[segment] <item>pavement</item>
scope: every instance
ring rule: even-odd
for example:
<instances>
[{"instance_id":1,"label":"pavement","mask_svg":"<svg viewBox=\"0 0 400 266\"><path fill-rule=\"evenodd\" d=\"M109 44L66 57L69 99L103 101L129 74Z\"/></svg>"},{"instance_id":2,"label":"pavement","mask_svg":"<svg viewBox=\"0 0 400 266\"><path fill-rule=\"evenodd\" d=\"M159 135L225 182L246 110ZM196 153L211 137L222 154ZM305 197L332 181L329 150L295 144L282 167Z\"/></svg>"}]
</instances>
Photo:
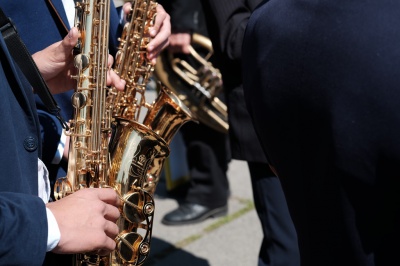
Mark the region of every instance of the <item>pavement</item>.
<instances>
[{"instance_id":1,"label":"pavement","mask_svg":"<svg viewBox=\"0 0 400 266\"><path fill-rule=\"evenodd\" d=\"M257 265L258 252L261 244L262 236L261 226L254 208L249 171L246 162L234 160L229 165L228 176L231 194L228 203L228 212L227 216L216 218L210 218L200 223L190 225L168 226L161 223L161 219L165 214L178 207L179 197L175 196L167 189L167 183L165 178L160 179L154 198L156 207L154 216L152 241L150 255L144 265L149 266L159 265L178 266L216 266L235 265L248 266Z\"/></svg>"}]
</instances>

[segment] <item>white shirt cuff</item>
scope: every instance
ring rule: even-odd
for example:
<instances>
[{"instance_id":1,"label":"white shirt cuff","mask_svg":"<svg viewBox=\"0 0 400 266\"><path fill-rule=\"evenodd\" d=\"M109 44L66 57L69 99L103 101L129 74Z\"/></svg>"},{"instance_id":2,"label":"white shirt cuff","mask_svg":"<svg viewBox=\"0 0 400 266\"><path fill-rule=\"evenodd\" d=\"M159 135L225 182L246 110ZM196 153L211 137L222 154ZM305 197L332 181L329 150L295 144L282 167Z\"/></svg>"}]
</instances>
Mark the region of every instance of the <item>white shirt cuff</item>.
<instances>
[{"instance_id":1,"label":"white shirt cuff","mask_svg":"<svg viewBox=\"0 0 400 266\"><path fill-rule=\"evenodd\" d=\"M46 208L47 219L48 223L48 233L47 246L47 250L45 251L50 251L54 249L58 244L60 240L61 234L60 236L60 231L58 225L58 224L53 214L50 209Z\"/></svg>"},{"instance_id":2,"label":"white shirt cuff","mask_svg":"<svg viewBox=\"0 0 400 266\"><path fill-rule=\"evenodd\" d=\"M39 159L38 160L38 196L45 202L43 203L48 203L50 196L50 182L47 169L43 162Z\"/></svg>"}]
</instances>

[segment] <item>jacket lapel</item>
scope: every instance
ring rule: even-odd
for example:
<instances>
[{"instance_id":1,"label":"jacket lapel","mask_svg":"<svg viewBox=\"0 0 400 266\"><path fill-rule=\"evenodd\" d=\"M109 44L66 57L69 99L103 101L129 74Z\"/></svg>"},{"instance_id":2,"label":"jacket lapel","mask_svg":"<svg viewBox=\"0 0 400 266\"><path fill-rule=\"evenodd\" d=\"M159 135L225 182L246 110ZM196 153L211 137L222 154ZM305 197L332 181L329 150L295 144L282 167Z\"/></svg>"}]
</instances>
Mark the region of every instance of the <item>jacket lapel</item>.
<instances>
[{"instance_id":1,"label":"jacket lapel","mask_svg":"<svg viewBox=\"0 0 400 266\"><path fill-rule=\"evenodd\" d=\"M65 10L63 5L62 0L45 0L49 5L52 10L54 11L54 16L56 20L57 17L59 21L63 26L66 31L66 35L67 34L70 28L69 25ZM68 1L72 1L74 0L70 0Z\"/></svg>"}]
</instances>

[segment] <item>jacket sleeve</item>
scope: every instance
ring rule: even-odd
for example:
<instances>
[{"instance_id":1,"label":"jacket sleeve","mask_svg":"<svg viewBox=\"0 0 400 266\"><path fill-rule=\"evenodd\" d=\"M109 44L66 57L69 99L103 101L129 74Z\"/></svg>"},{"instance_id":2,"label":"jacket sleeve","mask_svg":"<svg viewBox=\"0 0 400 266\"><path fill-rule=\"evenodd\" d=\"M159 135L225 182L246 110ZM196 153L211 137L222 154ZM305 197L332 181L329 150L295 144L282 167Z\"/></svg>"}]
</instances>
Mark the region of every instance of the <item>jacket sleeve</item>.
<instances>
[{"instance_id":1,"label":"jacket sleeve","mask_svg":"<svg viewBox=\"0 0 400 266\"><path fill-rule=\"evenodd\" d=\"M47 238L48 231L46 211L44 202L38 197L20 193L0 192L0 265L42 265L46 254Z\"/></svg>"},{"instance_id":2,"label":"jacket sleeve","mask_svg":"<svg viewBox=\"0 0 400 266\"><path fill-rule=\"evenodd\" d=\"M244 34L250 15L257 5L263 1L261 0L217 0L219 1L211 0L201 0L206 10L210 11L215 18L219 34L218 36L219 40L218 44L220 45L220 49L225 56L232 60L241 60L241 51Z\"/></svg>"},{"instance_id":3,"label":"jacket sleeve","mask_svg":"<svg viewBox=\"0 0 400 266\"><path fill-rule=\"evenodd\" d=\"M171 23L172 31L175 32L185 31L198 32L200 31L202 34L206 34L203 32L205 28L203 13L200 0L158 0L159 3L163 5L164 8L171 18Z\"/></svg>"}]
</instances>

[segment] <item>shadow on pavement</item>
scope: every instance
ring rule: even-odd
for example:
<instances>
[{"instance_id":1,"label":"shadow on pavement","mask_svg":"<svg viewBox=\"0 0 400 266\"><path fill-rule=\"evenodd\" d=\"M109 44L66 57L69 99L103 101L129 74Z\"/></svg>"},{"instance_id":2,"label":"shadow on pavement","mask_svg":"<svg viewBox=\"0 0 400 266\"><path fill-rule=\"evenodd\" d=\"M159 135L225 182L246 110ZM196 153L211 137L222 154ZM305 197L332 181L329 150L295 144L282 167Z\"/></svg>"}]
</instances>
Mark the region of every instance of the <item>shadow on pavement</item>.
<instances>
[{"instance_id":1,"label":"shadow on pavement","mask_svg":"<svg viewBox=\"0 0 400 266\"><path fill-rule=\"evenodd\" d=\"M191 266L209 266L210 264L206 259L197 257L194 255L188 252L178 248L171 244L165 241L158 238L153 237L151 244L152 249L150 255L148 259L144 264L144 266L159 266L163 265L184 266L190 265Z\"/></svg>"}]
</instances>

